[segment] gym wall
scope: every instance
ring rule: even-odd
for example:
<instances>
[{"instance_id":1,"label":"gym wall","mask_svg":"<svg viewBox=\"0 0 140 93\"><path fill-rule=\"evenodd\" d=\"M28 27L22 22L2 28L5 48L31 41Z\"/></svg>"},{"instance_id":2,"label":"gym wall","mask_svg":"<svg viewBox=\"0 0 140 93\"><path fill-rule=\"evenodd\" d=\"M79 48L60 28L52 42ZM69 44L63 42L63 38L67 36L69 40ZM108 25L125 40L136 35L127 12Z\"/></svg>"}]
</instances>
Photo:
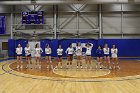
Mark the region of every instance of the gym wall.
<instances>
[{"instance_id":1,"label":"gym wall","mask_svg":"<svg viewBox=\"0 0 140 93\"><path fill-rule=\"evenodd\" d=\"M63 49L64 49L64 55L62 56L66 56L65 52L70 43L75 43L79 42L84 43L90 42L90 43L94 44L94 46L92 52L92 56L96 56L96 50L99 44L100 45L103 47L106 42L109 46L110 49L114 43L117 47L119 51L118 56L121 57L140 57L140 39L101 39L97 40L89 39L65 39L59 40L55 39L49 40L51 39L42 39L44 40L40 40L41 48L45 51L46 44L49 44L52 49L52 56L57 56L57 49L59 44L61 44ZM8 42L8 53L9 57L14 57L16 56L15 52L15 48L16 48L18 44L21 44L24 49L25 45L28 43L28 40L21 39L19 40L9 39ZM43 55L41 56L45 56L45 52L41 54ZM25 54L23 50L23 52L23 57ZM83 52L85 52L85 49L83 49Z\"/></svg>"}]
</instances>

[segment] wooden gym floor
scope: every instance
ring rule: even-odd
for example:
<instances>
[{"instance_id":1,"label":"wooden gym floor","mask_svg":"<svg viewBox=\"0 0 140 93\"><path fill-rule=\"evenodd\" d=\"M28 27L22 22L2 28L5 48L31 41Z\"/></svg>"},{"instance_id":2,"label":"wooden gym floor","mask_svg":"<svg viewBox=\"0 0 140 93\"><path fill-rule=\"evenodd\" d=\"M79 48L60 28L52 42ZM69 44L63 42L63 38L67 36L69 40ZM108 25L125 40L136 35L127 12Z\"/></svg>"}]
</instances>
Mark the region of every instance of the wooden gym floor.
<instances>
[{"instance_id":1,"label":"wooden gym floor","mask_svg":"<svg viewBox=\"0 0 140 93\"><path fill-rule=\"evenodd\" d=\"M47 63L43 59L42 62L42 68L40 69L27 69L25 68L21 70L17 70L16 67L16 60L8 60L6 61L0 62L0 68L1 66L0 73L0 93L140 93L140 61L136 60L120 60L120 65L121 69L120 70L116 69L117 70L99 69L95 69L95 63L93 60L92 65L92 69L84 69L86 68L80 69L76 69L75 67L76 65L74 60L73 64L73 68L71 69L65 69L65 60L63 63L63 67L62 69L58 68L59 69L55 68L53 70L45 68L47 67ZM53 67L57 66L56 65L56 61L53 61ZM24 67L26 66L26 62L24 62Z\"/></svg>"}]
</instances>

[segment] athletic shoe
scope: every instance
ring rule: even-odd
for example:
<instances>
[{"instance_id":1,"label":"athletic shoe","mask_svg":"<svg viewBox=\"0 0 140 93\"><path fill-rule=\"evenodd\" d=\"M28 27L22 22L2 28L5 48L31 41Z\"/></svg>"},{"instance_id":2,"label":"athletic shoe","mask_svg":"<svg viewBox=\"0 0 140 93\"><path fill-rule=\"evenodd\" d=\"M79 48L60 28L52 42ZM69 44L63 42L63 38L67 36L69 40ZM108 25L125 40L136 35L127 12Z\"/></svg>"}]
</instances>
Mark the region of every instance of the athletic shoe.
<instances>
[{"instance_id":1,"label":"athletic shoe","mask_svg":"<svg viewBox=\"0 0 140 93\"><path fill-rule=\"evenodd\" d=\"M110 70L113 68L109 67Z\"/></svg>"},{"instance_id":2,"label":"athletic shoe","mask_svg":"<svg viewBox=\"0 0 140 93\"><path fill-rule=\"evenodd\" d=\"M19 67L22 69L23 69L23 66Z\"/></svg>"},{"instance_id":3,"label":"athletic shoe","mask_svg":"<svg viewBox=\"0 0 140 93\"><path fill-rule=\"evenodd\" d=\"M118 66L119 71L120 70L120 66Z\"/></svg>"},{"instance_id":4,"label":"athletic shoe","mask_svg":"<svg viewBox=\"0 0 140 93\"><path fill-rule=\"evenodd\" d=\"M16 68L17 68L18 70L19 66L18 64Z\"/></svg>"}]
</instances>

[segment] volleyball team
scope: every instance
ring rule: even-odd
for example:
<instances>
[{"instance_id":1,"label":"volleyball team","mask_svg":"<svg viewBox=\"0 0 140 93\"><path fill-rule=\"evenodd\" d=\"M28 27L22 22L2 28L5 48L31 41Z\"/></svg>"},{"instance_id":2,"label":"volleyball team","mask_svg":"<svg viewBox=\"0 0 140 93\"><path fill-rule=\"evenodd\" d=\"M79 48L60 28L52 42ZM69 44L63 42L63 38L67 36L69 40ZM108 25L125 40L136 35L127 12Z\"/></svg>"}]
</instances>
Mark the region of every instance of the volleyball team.
<instances>
[{"instance_id":1,"label":"volleyball team","mask_svg":"<svg viewBox=\"0 0 140 93\"><path fill-rule=\"evenodd\" d=\"M82 47L80 42L79 41L75 47L73 47L71 43L67 49L66 48L67 60L66 67L68 68L72 68L73 61L73 57L75 54L77 63L77 68L83 68L83 49L84 48L86 49L85 56L86 67L85 65L84 67L88 69L88 68L92 68L91 64L92 58L91 56L92 52L93 44L88 42L83 46ZM100 46L99 45L96 51L96 59L97 57L96 64L96 68L101 69L104 67L110 69L120 69L118 59L118 50L115 45L112 45L112 46L111 50L108 46L108 44L105 44L103 48ZM34 49L31 49L28 43L24 49L26 58L26 60L28 63L26 67L27 68L32 68L33 61L32 63L31 58L31 52L33 52L35 56L35 65L40 68L41 68L41 55L44 51L43 50L39 45L38 43L34 46L36 47ZM23 49L21 45L19 43L17 49L16 47L17 61L17 69L21 68L22 70L23 66L23 62L22 59ZM51 59L51 55L52 51L50 46L48 45L50 44L46 44L45 52L46 56L45 59L47 63L49 63L50 64L46 67L49 68L53 68L52 62ZM62 68L62 59L64 52L64 50L61 45L59 45L57 50L57 54L58 62L56 68L58 67ZM111 52L111 56L110 58L110 54ZM112 59L112 61L109 60Z\"/></svg>"}]
</instances>

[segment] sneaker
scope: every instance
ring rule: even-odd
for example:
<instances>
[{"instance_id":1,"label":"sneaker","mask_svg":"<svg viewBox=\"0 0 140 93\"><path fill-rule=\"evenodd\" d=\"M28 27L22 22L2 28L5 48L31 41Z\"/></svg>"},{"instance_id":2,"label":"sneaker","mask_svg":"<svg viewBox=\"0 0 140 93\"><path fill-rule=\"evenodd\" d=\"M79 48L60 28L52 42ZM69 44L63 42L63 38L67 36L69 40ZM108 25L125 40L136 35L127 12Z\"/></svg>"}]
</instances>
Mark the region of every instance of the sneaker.
<instances>
[{"instance_id":1,"label":"sneaker","mask_svg":"<svg viewBox=\"0 0 140 93\"><path fill-rule=\"evenodd\" d=\"M66 68L68 69L69 67L67 64Z\"/></svg>"},{"instance_id":2,"label":"sneaker","mask_svg":"<svg viewBox=\"0 0 140 93\"><path fill-rule=\"evenodd\" d=\"M30 66L30 69L34 68L32 67L34 66Z\"/></svg>"},{"instance_id":3,"label":"sneaker","mask_svg":"<svg viewBox=\"0 0 140 93\"><path fill-rule=\"evenodd\" d=\"M23 66L20 66L21 69L23 69Z\"/></svg>"},{"instance_id":4,"label":"sneaker","mask_svg":"<svg viewBox=\"0 0 140 93\"><path fill-rule=\"evenodd\" d=\"M118 66L117 67L120 71L120 66Z\"/></svg>"},{"instance_id":5,"label":"sneaker","mask_svg":"<svg viewBox=\"0 0 140 93\"><path fill-rule=\"evenodd\" d=\"M41 69L41 66L39 66L39 69Z\"/></svg>"},{"instance_id":6,"label":"sneaker","mask_svg":"<svg viewBox=\"0 0 140 93\"><path fill-rule=\"evenodd\" d=\"M17 68L18 70L19 66L18 64L16 68Z\"/></svg>"},{"instance_id":7,"label":"sneaker","mask_svg":"<svg viewBox=\"0 0 140 93\"><path fill-rule=\"evenodd\" d=\"M113 68L109 67L110 70Z\"/></svg>"}]
</instances>

